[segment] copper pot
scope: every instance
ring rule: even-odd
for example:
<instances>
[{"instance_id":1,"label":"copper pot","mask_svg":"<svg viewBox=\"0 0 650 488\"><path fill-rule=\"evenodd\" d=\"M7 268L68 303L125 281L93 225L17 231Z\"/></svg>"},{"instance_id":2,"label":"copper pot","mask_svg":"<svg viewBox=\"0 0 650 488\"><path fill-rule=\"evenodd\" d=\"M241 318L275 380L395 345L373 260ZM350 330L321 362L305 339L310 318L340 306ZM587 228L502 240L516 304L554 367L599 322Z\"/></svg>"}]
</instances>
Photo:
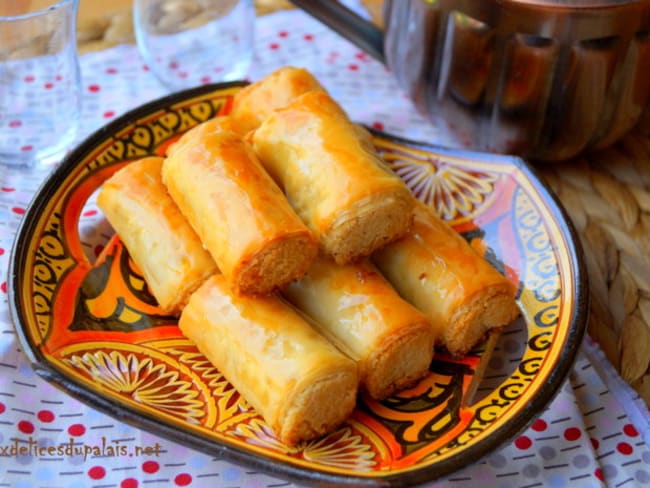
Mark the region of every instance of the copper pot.
<instances>
[{"instance_id":1,"label":"copper pot","mask_svg":"<svg viewBox=\"0 0 650 488\"><path fill-rule=\"evenodd\" d=\"M609 146L634 127L650 102L650 0L384 0L384 31L365 21L335 1L291 0L297 5L321 20L386 64L420 111L437 124L445 124L461 145L473 149L499 153L508 153L545 161L562 161L587 151Z\"/></svg>"}]
</instances>

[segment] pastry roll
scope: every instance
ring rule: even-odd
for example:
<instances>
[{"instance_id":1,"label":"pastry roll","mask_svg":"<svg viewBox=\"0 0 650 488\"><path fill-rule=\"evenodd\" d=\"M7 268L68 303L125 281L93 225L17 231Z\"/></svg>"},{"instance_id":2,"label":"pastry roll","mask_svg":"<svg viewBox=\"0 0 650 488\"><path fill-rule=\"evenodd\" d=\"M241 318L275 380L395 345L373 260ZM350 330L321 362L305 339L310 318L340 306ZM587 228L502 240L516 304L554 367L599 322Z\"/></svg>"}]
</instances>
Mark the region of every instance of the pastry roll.
<instances>
[{"instance_id":1,"label":"pastry roll","mask_svg":"<svg viewBox=\"0 0 650 488\"><path fill-rule=\"evenodd\" d=\"M293 207L318 238L323 250L339 264L353 261L402 236L409 227L414 200L405 184L377 154L368 133L351 121L340 107L328 94L321 92L309 92L297 98L286 107L273 112L252 135L253 146L265 167L284 191Z\"/></svg>"},{"instance_id":2,"label":"pastry roll","mask_svg":"<svg viewBox=\"0 0 650 488\"><path fill-rule=\"evenodd\" d=\"M233 105L230 115L237 125L241 134L257 129L262 122L275 110L283 107L299 96L310 91L326 91L311 73L305 69L288 66L277 70L258 81L242 89L234 96Z\"/></svg>"},{"instance_id":3,"label":"pastry roll","mask_svg":"<svg viewBox=\"0 0 650 488\"><path fill-rule=\"evenodd\" d=\"M470 351L486 334L490 329L507 325L520 314L516 302L514 285L489 264L486 260L475 252L464 238L434 214L432 210L419 202L415 209L412 227L407 236L376 252L373 256L374 262L402 296L426 314L431 321L437 343L443 346L453 355L462 355Z\"/></svg>"},{"instance_id":4,"label":"pastry roll","mask_svg":"<svg viewBox=\"0 0 650 488\"><path fill-rule=\"evenodd\" d=\"M290 445L330 433L346 419L355 407L358 381L357 365L311 327L294 309L276 295L254 296L233 294L222 275L215 275L208 280L192 295L179 320L180 330L206 357L260 414L283 442Z\"/></svg>"},{"instance_id":5,"label":"pastry roll","mask_svg":"<svg viewBox=\"0 0 650 488\"><path fill-rule=\"evenodd\" d=\"M426 316L400 297L390 284L372 264L366 259L354 264L338 265L328 258L319 257L304 277L290 284L283 292L287 300L312 319L315 327L335 345L358 363L361 387L367 391L373 398L382 399L411 384L428 372L434 353L433 331Z\"/></svg>"},{"instance_id":6,"label":"pastry roll","mask_svg":"<svg viewBox=\"0 0 650 488\"><path fill-rule=\"evenodd\" d=\"M316 255L317 243L309 230L292 209L283 193L265 171L249 145L236 134L226 131L205 134L180 147L165 159L162 172L164 181L170 194L194 229L235 291L242 293L267 293L304 274Z\"/></svg>"},{"instance_id":7,"label":"pastry roll","mask_svg":"<svg viewBox=\"0 0 650 488\"><path fill-rule=\"evenodd\" d=\"M178 314L191 293L209 276L218 271L216 264L167 192L161 178L162 157L148 157L129 164L118 171L102 185L96 202L123 242L133 260L139 267L151 292L164 312Z\"/></svg>"},{"instance_id":8,"label":"pastry roll","mask_svg":"<svg viewBox=\"0 0 650 488\"><path fill-rule=\"evenodd\" d=\"M217 116L199 124L186 132L174 143L170 145L166 152L166 156L171 156L174 152L187 143L191 143L196 139L212 133L225 131L234 132L238 132L235 122L228 116Z\"/></svg>"}]
</instances>

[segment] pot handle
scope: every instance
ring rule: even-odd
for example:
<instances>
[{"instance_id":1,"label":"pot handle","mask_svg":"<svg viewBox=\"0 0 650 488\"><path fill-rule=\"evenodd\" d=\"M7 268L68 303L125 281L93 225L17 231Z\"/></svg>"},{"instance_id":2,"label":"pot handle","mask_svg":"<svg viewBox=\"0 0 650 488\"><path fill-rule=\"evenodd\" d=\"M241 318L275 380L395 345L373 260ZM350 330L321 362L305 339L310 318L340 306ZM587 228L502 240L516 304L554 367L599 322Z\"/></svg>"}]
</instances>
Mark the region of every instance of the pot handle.
<instances>
[{"instance_id":1,"label":"pot handle","mask_svg":"<svg viewBox=\"0 0 650 488\"><path fill-rule=\"evenodd\" d=\"M385 64L385 60L383 44L383 32L371 22L361 17L341 3L335 0L290 0L290 2L314 17L360 48L379 61Z\"/></svg>"}]
</instances>

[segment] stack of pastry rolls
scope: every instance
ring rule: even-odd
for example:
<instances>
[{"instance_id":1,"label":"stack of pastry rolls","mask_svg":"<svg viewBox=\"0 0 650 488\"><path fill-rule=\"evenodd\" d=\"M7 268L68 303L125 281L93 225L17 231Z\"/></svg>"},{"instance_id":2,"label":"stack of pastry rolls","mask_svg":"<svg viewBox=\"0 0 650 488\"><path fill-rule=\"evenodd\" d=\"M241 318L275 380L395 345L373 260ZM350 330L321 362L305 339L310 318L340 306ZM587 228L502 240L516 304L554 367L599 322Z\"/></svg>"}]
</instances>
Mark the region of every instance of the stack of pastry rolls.
<instances>
[{"instance_id":1,"label":"stack of pastry rolls","mask_svg":"<svg viewBox=\"0 0 650 488\"><path fill-rule=\"evenodd\" d=\"M186 178L194 171L202 177L190 180L198 185L201 178L215 185L214 191L207 186L192 187L192 203L175 200L165 180L173 177L165 172L170 159L151 157L129 163L105 182L98 196L98 204L141 270L150 290L164 311L178 316L181 330L264 418L282 441L290 445L326 434L344 421L355 406L359 381L357 364L318 332L274 291L252 293L243 291L243 283L255 282L254 273L247 271L252 267L266 271L267 261L285 259L292 262L277 264L286 268L271 274L280 287L290 269L305 272L315 256L316 243L297 216L288 211L286 200L258 165L237 174L249 185L270 185L269 193L252 196L267 203L255 211L268 209L268 213L246 223L237 222L253 211L244 191L233 182L234 188L222 189L218 180L228 174L215 160L211 173L204 158L197 158L199 171L188 166ZM232 151L236 162L243 163L242 142L229 132L209 137L209 145L222 146L220 151ZM277 252L278 243L298 238L303 248L294 263L288 253ZM225 216L234 205L240 205L236 215ZM203 243L200 233L208 235L210 247ZM212 154L211 147L196 146L207 154ZM265 252L261 265L254 257ZM195 229L192 223L204 218ZM224 203L222 208L215 208L216 202ZM168 166L166 171L174 171L175 166ZM180 192L181 183L172 190ZM180 157L186 154L177 147Z\"/></svg>"},{"instance_id":2,"label":"stack of pastry rolls","mask_svg":"<svg viewBox=\"0 0 650 488\"><path fill-rule=\"evenodd\" d=\"M282 441L291 445L327 434L344 422L355 406L359 390L380 400L413 383L428 372L436 345L445 347L447 339L463 336L462 348L450 340L448 349L453 353L467 353L490 327L501 327L513 319L517 309L512 285L486 263L472 267L473 287L462 285L467 273L443 265L426 275L442 284L414 292L417 285L398 273L422 275L421 271L410 269L411 248L404 244L425 234L417 228L424 219L440 224L432 213L423 214L409 190L377 154L368 133L353 122L308 71L288 66L237 92L230 115L217 117L193 128L170 146L164 158L147 158L127 164L104 183L97 202L134 259L163 311L178 315L180 329L264 418ZM498 305L509 312L483 319L484 315L453 312L464 307L485 306L495 292L481 290L481 279L491 272L486 289L496 281L501 285ZM458 235L456 257L468 252L467 262L482 261ZM426 265L427 259L446 260L452 255L426 255L417 266ZM448 287L460 287L455 300L447 305ZM453 334L446 334L444 321L452 322ZM450 237L443 232L432 248ZM462 322L467 314L476 318ZM466 326L471 332L457 332Z\"/></svg>"}]
</instances>

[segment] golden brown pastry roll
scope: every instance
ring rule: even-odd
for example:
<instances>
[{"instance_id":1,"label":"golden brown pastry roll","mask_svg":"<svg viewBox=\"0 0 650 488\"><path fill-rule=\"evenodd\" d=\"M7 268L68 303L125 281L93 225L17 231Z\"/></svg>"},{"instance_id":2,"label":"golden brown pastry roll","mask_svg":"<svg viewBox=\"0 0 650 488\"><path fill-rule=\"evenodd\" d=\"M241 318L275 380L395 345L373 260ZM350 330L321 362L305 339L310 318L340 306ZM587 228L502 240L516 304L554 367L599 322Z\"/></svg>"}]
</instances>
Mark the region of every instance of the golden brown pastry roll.
<instances>
[{"instance_id":1,"label":"golden brown pastry roll","mask_svg":"<svg viewBox=\"0 0 650 488\"><path fill-rule=\"evenodd\" d=\"M161 178L162 157L149 157L131 163L119 170L103 184L97 199L98 205L121 239L133 260L139 267L151 292L164 312L178 314L191 293L209 276L218 271L216 264L167 192Z\"/></svg>"},{"instance_id":2,"label":"golden brown pastry roll","mask_svg":"<svg viewBox=\"0 0 650 488\"><path fill-rule=\"evenodd\" d=\"M174 143L170 145L166 152L166 156L170 156L177 150L185 144L190 143L197 138L211 133L227 131L232 132L239 132L235 123L230 116L217 116L199 124L186 132Z\"/></svg>"},{"instance_id":3,"label":"golden brown pastry roll","mask_svg":"<svg viewBox=\"0 0 650 488\"><path fill-rule=\"evenodd\" d=\"M310 91L326 91L310 72L302 68L287 66L277 70L258 81L242 89L234 96L233 105L230 116L236 123L241 134L257 129L267 116L277 109L285 106L294 99L301 95Z\"/></svg>"},{"instance_id":4,"label":"golden brown pastry roll","mask_svg":"<svg viewBox=\"0 0 650 488\"><path fill-rule=\"evenodd\" d=\"M304 274L316 255L317 243L309 230L292 209L283 193L265 171L249 145L233 132L208 133L196 138L191 143L183 145L166 158L162 170L163 180L176 204L195 230L234 290L244 293L267 293Z\"/></svg>"},{"instance_id":5,"label":"golden brown pastry roll","mask_svg":"<svg viewBox=\"0 0 650 488\"><path fill-rule=\"evenodd\" d=\"M402 296L428 316L433 326L437 342L454 355L462 355L471 350L486 334L490 329L507 325L520 314L516 302L514 285L495 269L482 257L475 252L464 238L422 204L418 203L415 210L412 227L407 236L376 252L373 256L374 262Z\"/></svg>"},{"instance_id":6,"label":"golden brown pastry roll","mask_svg":"<svg viewBox=\"0 0 650 488\"><path fill-rule=\"evenodd\" d=\"M335 345L358 363L361 386L374 398L381 399L409 385L427 373L433 357L434 349L433 330L426 316L400 297L390 284L372 264L366 259L354 264L338 265L326 257L319 257L304 277L290 284L283 292L287 300L312 319L315 327Z\"/></svg>"},{"instance_id":7,"label":"golden brown pastry roll","mask_svg":"<svg viewBox=\"0 0 650 488\"><path fill-rule=\"evenodd\" d=\"M350 120L342 109L328 94L321 92L309 92L297 98L286 107L273 112L254 133L252 139L254 148L266 168L284 191L295 210L316 235L324 251L340 264L353 261L404 235L410 224L414 199L404 183L377 154L368 134Z\"/></svg>"},{"instance_id":8,"label":"golden brown pastry roll","mask_svg":"<svg viewBox=\"0 0 650 488\"><path fill-rule=\"evenodd\" d=\"M355 406L358 381L357 365L317 332L290 306L276 295L254 296L233 294L222 275L215 275L205 282L191 297L179 320L180 331L198 348L252 406L256 409L284 443L293 445L331 432L347 418Z\"/></svg>"}]
</instances>

